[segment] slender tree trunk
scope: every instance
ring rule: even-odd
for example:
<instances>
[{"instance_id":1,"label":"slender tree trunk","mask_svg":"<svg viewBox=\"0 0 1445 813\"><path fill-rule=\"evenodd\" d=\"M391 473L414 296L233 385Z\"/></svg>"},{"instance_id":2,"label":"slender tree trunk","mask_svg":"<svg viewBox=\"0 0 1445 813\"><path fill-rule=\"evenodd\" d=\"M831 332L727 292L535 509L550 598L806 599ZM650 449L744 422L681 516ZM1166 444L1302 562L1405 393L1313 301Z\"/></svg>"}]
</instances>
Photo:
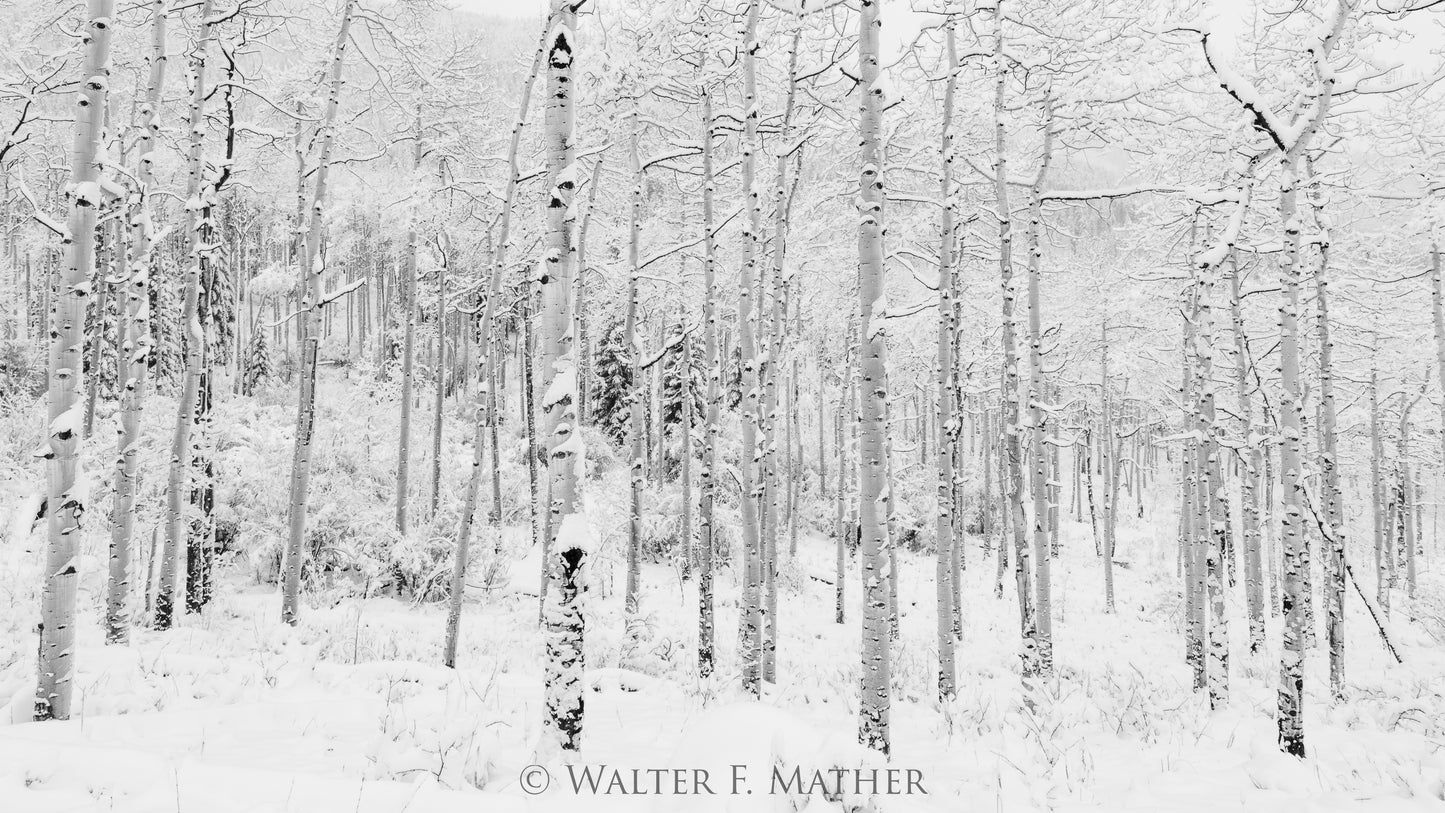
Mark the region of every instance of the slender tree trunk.
<instances>
[{"instance_id":1,"label":"slender tree trunk","mask_svg":"<svg viewBox=\"0 0 1445 813\"><path fill-rule=\"evenodd\" d=\"M321 281L325 266L318 260L331 154L335 139L335 124L342 83L342 69L355 0L348 0L343 8L339 31L331 58L329 91L320 132L321 138L309 226L304 235L304 248L300 262L302 311L298 316L303 326L299 383L298 414L290 487L289 531L282 601L282 620L291 626L298 622L300 589L315 417L316 371L322 327Z\"/></svg>"},{"instance_id":2,"label":"slender tree trunk","mask_svg":"<svg viewBox=\"0 0 1445 813\"><path fill-rule=\"evenodd\" d=\"M1262 562L1260 516L1259 479L1262 467L1262 454L1253 427L1253 403L1250 396L1249 377L1250 352L1242 307L1242 296L1237 258L1230 256L1231 319L1234 341L1234 363L1241 436L1245 445L1242 458L1244 468L1241 478L1241 519L1247 612L1251 653L1258 653L1265 643L1264 581Z\"/></svg>"},{"instance_id":3,"label":"slender tree trunk","mask_svg":"<svg viewBox=\"0 0 1445 813\"><path fill-rule=\"evenodd\" d=\"M756 696L760 694L762 655L763 552L758 513L761 497L758 433L760 427L759 370L755 338L758 321L758 303L753 302L753 290L759 273L760 211L755 175L756 152L758 148L758 118L756 80L757 35L760 0L749 0L743 50L744 102L744 130L741 146L742 178L745 214L742 239L742 273L739 285L738 327L743 399L740 409L742 414L742 445L740 454L741 484L740 510L745 561L741 629L741 671L744 690Z\"/></svg>"},{"instance_id":4,"label":"slender tree trunk","mask_svg":"<svg viewBox=\"0 0 1445 813\"><path fill-rule=\"evenodd\" d=\"M1109 348L1108 325L1107 320L1101 328L1101 373L1100 450L1105 480L1105 498L1103 502L1102 557L1105 593L1105 614L1115 613L1115 602L1113 564L1115 543L1114 530L1114 496L1117 487L1114 481L1113 439L1114 431L1112 404L1109 393L1110 382L1109 369ZM1092 479L1090 480L1090 510L1093 515ZM1088 469L1084 468L1084 477L1090 477Z\"/></svg>"},{"instance_id":5,"label":"slender tree trunk","mask_svg":"<svg viewBox=\"0 0 1445 813\"><path fill-rule=\"evenodd\" d=\"M185 361L173 434L167 493L167 516L165 540L156 606L155 627L164 631L173 625L175 603L180 592L179 565L186 541L185 505L189 491L188 474L191 468L192 440L203 364L204 338L199 312L200 289L209 251L203 243L202 218L203 196L207 196L203 150L207 50L214 35L212 0L204 0L200 10L200 33L191 58L189 79L192 85L189 120L188 169L187 193L190 234L182 317L185 333Z\"/></svg>"},{"instance_id":6,"label":"slender tree trunk","mask_svg":"<svg viewBox=\"0 0 1445 813\"><path fill-rule=\"evenodd\" d=\"M1278 723L1280 748L1293 756L1304 757L1303 704L1303 663L1305 652L1305 633L1304 540L1301 459L1301 406L1298 339L1300 226L1296 218L1297 160L1293 154L1286 153L1281 162L1280 218L1285 230L1285 248L1280 272L1282 285L1280 358L1281 392L1280 404L1282 439L1280 447L1280 467L1283 475L1282 506L1284 640L1280 675Z\"/></svg>"},{"instance_id":7,"label":"slender tree trunk","mask_svg":"<svg viewBox=\"0 0 1445 813\"><path fill-rule=\"evenodd\" d=\"M886 306L884 277L882 153L880 148L883 88L879 83L879 0L862 0L858 26L860 120L859 219L859 302L863 319L860 346L860 404L859 495L862 543L862 576L864 600L862 634L862 677L859 737L862 744L887 756L890 751L890 618L888 608L892 575L890 564L891 543L887 515L889 495L888 392L885 331Z\"/></svg>"},{"instance_id":8,"label":"slender tree trunk","mask_svg":"<svg viewBox=\"0 0 1445 813\"><path fill-rule=\"evenodd\" d=\"M937 631L939 658L938 693L941 702L947 702L955 693L953 614L953 561L955 557L954 478L953 463L958 427L953 413L955 380L955 365L952 352L956 327L952 296L955 285L954 277L953 238L956 201L954 196L953 171L954 148L953 111L959 66L954 19L950 13L945 19L945 38L948 72L943 100L941 145L943 206L940 223L940 241L937 355L935 412L937 501L935 578L937 595Z\"/></svg>"},{"instance_id":9,"label":"slender tree trunk","mask_svg":"<svg viewBox=\"0 0 1445 813\"><path fill-rule=\"evenodd\" d=\"M1442 392L1445 392L1445 283L1442 279L1440 252L1438 244L1432 242L1430 259L1431 263L1430 269L1432 308L1432 318L1436 348L1437 372ZM1442 461L1445 461L1445 401L1442 401L1440 414L1441 426Z\"/></svg>"},{"instance_id":10,"label":"slender tree trunk","mask_svg":"<svg viewBox=\"0 0 1445 813\"><path fill-rule=\"evenodd\" d=\"M639 326L641 213L643 189L643 177L638 153L639 125L635 116L629 138L629 164L632 183L630 192L628 261L629 269L624 330L626 338L630 381L628 397L629 425L629 532L626 557L625 607L629 617L629 636L634 635L639 610L640 550L642 542L642 523L646 424L644 420L644 371L642 365L642 341Z\"/></svg>"},{"instance_id":11,"label":"slender tree trunk","mask_svg":"<svg viewBox=\"0 0 1445 813\"><path fill-rule=\"evenodd\" d=\"M681 396L682 404L682 425L679 438L680 475L682 496L682 522L680 543L682 552L682 581L688 581L691 576L693 557L693 537L692 456L693 451L692 432L694 423L693 386L693 372L690 330L683 324L681 352L682 380Z\"/></svg>"},{"instance_id":12,"label":"slender tree trunk","mask_svg":"<svg viewBox=\"0 0 1445 813\"><path fill-rule=\"evenodd\" d=\"M443 422L446 390L446 373L448 366L448 357L446 351L446 272L449 259L449 241L443 241L443 256L438 267L437 292L435 383L432 442L432 466L430 515L435 518L440 504L442 473ZM454 382L459 377L453 374Z\"/></svg>"},{"instance_id":13,"label":"slender tree trunk","mask_svg":"<svg viewBox=\"0 0 1445 813\"><path fill-rule=\"evenodd\" d=\"M993 66L995 89L994 101L995 157L994 175L999 224L1000 272L1003 295L1003 367L1001 385L1003 402L1001 420L1004 445L1002 460L1005 472L1001 483L1008 508L1015 558L1014 562L1023 649L1021 654L1023 676L1029 678L1040 676L1042 669L1037 614L1034 603L1029 545L1026 535L1026 521L1023 499L1023 458L1020 434L1022 414L1015 313L1017 297L1013 272L1011 216L1007 180L1006 127L1008 116L1005 106L1009 68L1004 52L1003 24L1005 19L1002 0L996 0L993 11L994 41Z\"/></svg>"},{"instance_id":14,"label":"slender tree trunk","mask_svg":"<svg viewBox=\"0 0 1445 813\"><path fill-rule=\"evenodd\" d=\"M418 316L418 280L416 212L408 222L407 240L406 279L400 290L406 310L403 347L400 416L396 477L395 520L397 531L404 537L408 532L408 518L411 418L414 396L416 331ZM418 113L414 134L413 171L419 173L423 149L420 117Z\"/></svg>"},{"instance_id":15,"label":"slender tree trunk","mask_svg":"<svg viewBox=\"0 0 1445 813\"><path fill-rule=\"evenodd\" d=\"M77 489L83 410L82 354L85 341L84 328L90 278L95 264L94 230L101 200L100 171L96 158L101 146L103 112L106 107L114 6L112 0L88 0L82 46L82 62L72 151L68 217L62 244L66 257L50 319L51 341L49 351L47 473L47 542L39 635L35 720L70 719L74 671L76 589L79 579L79 525L84 509L82 492Z\"/></svg>"},{"instance_id":16,"label":"slender tree trunk","mask_svg":"<svg viewBox=\"0 0 1445 813\"><path fill-rule=\"evenodd\" d=\"M1042 402L1047 390L1043 380L1040 281L1042 254L1040 239L1042 228L1042 192L1052 153L1053 127L1051 103L1046 98L1043 125L1043 143L1040 166L1029 194L1029 220L1026 234L1027 244L1026 278L1028 303L1027 326L1028 333L1029 389L1026 399L1029 431L1029 463L1031 470L1030 484L1035 601L1036 658L1040 677L1053 677L1053 652L1051 598L1051 553L1047 525L1049 480L1044 442L1045 420Z\"/></svg>"},{"instance_id":17,"label":"slender tree trunk","mask_svg":"<svg viewBox=\"0 0 1445 813\"><path fill-rule=\"evenodd\" d=\"M152 0L152 46L148 61L149 73L145 99L141 106L137 148L136 195L129 209L130 255L125 285L126 297L125 338L118 363L124 382L120 399L120 420L111 523L112 530L107 588L106 637L107 643L124 643L128 640L131 551L134 525L139 444L153 338L150 327L150 283L157 266L153 248L154 228L150 219L150 194L153 183L154 149L161 128L160 111L166 60L166 18L169 0Z\"/></svg>"},{"instance_id":18,"label":"slender tree trunk","mask_svg":"<svg viewBox=\"0 0 1445 813\"><path fill-rule=\"evenodd\" d=\"M719 290L716 278L716 244L714 230L713 120L711 92L702 90L703 105L702 161L703 173L704 315L704 351L707 367L706 410L700 476L699 548L698 591L699 607L698 670L700 679L705 680L712 675L714 664L714 598L713 594L715 542L715 521L714 512L717 489L716 452L720 432L719 417L722 368L717 333Z\"/></svg>"}]
</instances>

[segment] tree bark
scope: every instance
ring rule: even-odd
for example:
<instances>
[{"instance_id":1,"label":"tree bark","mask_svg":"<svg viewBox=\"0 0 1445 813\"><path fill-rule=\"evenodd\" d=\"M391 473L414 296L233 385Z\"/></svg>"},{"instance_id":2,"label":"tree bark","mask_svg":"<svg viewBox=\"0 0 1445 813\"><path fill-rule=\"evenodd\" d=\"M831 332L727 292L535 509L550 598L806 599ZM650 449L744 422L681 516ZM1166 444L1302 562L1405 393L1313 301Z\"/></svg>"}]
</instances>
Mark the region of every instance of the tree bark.
<instances>
[{"instance_id":1,"label":"tree bark","mask_svg":"<svg viewBox=\"0 0 1445 813\"><path fill-rule=\"evenodd\" d=\"M890 752L890 587L892 580L887 509L889 499L888 418L888 390L885 332L887 311L884 280L882 155L880 145L884 88L879 84L879 0L861 0L858 33L860 97L859 239L859 302L863 319L860 346L860 401L859 496L862 543L862 573L864 600L862 635L862 688L859 735L861 744L886 755Z\"/></svg>"},{"instance_id":2,"label":"tree bark","mask_svg":"<svg viewBox=\"0 0 1445 813\"><path fill-rule=\"evenodd\" d=\"M335 140L335 124L342 83L342 70L355 0L348 0L343 8L339 31L331 57L329 90L321 130L321 140L309 225L304 235L304 247L300 261L300 291L302 331L297 425L290 483L290 509L287 553L282 600L282 621L293 626L299 621L299 604L314 429L317 364L322 327L321 283L324 266L319 260L321 233L331 155Z\"/></svg>"},{"instance_id":3,"label":"tree bark","mask_svg":"<svg viewBox=\"0 0 1445 813\"><path fill-rule=\"evenodd\" d=\"M83 414L82 355L85 341L84 327L90 277L95 264L94 231L101 198L100 169L97 162L107 97L114 5L112 0L88 0L82 46L82 65L76 105L68 217L62 244L67 260L60 276L50 319L49 377L47 398L49 426L45 456L47 476L47 542L39 635L35 720L70 718L74 671L76 591L79 578L79 526L84 507L77 485Z\"/></svg>"},{"instance_id":4,"label":"tree bark","mask_svg":"<svg viewBox=\"0 0 1445 813\"><path fill-rule=\"evenodd\" d=\"M207 50L214 35L212 0L205 0L200 7L200 33L191 59L189 80L193 83L190 103L189 126L187 202L190 238L183 301L182 324L185 332L184 367L173 434L167 491L167 518L155 616L155 627L160 630L170 629L174 622L174 607L180 591L179 564L186 542L185 506L189 493L188 474L191 468L192 436L198 402L204 350L204 335L198 311L201 284L209 251L203 243L202 214L209 192L205 189L203 145Z\"/></svg>"},{"instance_id":5,"label":"tree bark","mask_svg":"<svg viewBox=\"0 0 1445 813\"><path fill-rule=\"evenodd\" d=\"M137 144L136 193L129 209L130 255L125 283L126 301L125 336L119 364L125 378L120 399L120 419L111 522L111 538L105 626L107 643L126 643L129 631L130 564L134 524L139 444L149 370L149 356L153 343L150 326L150 284L157 267L153 246L155 231L150 218L155 143L161 129L160 114L166 59L166 21L169 0L152 0L152 38L146 95L139 112L140 125Z\"/></svg>"},{"instance_id":6,"label":"tree bark","mask_svg":"<svg viewBox=\"0 0 1445 813\"><path fill-rule=\"evenodd\" d=\"M538 342L538 362L544 384L542 402L550 490L548 535L553 537L548 558L549 587L546 612L545 713L540 754L547 755L558 749L571 756L580 750L583 727L583 687L585 619L583 601L585 568L592 543L580 492L586 459L577 413L576 347L571 327L574 321L571 298L574 269L571 237L575 225L571 204L580 174L575 163L573 140L575 119L573 93L575 7L567 0L553 0L546 60L548 71L546 130L544 136L548 190L545 212L544 252L540 280L541 306Z\"/></svg>"}]
</instances>

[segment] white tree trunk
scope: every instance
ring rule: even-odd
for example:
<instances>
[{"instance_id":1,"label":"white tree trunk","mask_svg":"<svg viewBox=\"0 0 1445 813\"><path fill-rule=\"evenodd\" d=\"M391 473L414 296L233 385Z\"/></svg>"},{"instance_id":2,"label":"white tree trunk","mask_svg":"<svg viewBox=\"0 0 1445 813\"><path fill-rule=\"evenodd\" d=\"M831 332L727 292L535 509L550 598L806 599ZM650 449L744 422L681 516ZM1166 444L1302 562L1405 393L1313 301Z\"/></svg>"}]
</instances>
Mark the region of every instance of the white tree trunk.
<instances>
[{"instance_id":1,"label":"white tree trunk","mask_svg":"<svg viewBox=\"0 0 1445 813\"><path fill-rule=\"evenodd\" d=\"M165 630L173 626L175 608L181 593L179 562L185 551L188 525L185 521L185 507L189 500L192 441L203 364L204 336L198 310L201 282L209 252L203 243L202 214L209 192L206 188L203 150L205 91L207 51L215 30L212 24L213 0L204 0L200 9L200 31L190 63L191 94L189 124L187 201L189 244L182 317L185 361L173 434L167 491L167 521L154 621L156 629Z\"/></svg>"},{"instance_id":2,"label":"white tree trunk","mask_svg":"<svg viewBox=\"0 0 1445 813\"><path fill-rule=\"evenodd\" d=\"M886 755L890 752L890 584L892 580L889 555L891 548L887 517L889 498L888 390L885 332L886 304L884 279L882 158L880 144L884 88L879 84L879 0L862 0L858 31L860 119L859 222L859 300L862 316L860 403L859 495L862 542L863 617L862 634L862 691L859 738L863 745Z\"/></svg>"},{"instance_id":3,"label":"white tree trunk","mask_svg":"<svg viewBox=\"0 0 1445 813\"><path fill-rule=\"evenodd\" d=\"M47 542L39 635L35 720L70 719L74 669L76 590L79 577L79 535L83 496L77 489L83 410L82 355L85 341L84 328L90 278L95 264L94 235L101 195L98 156L107 97L114 4L111 0L88 0L82 46L82 60L71 161L71 191L68 195L69 212L63 242L66 260L60 274L50 322L51 340L49 352L47 472Z\"/></svg>"},{"instance_id":4,"label":"white tree trunk","mask_svg":"<svg viewBox=\"0 0 1445 813\"><path fill-rule=\"evenodd\" d=\"M549 491L549 582L546 611L545 713L539 755L551 755L557 750L573 755L580 749L583 726L584 615L585 567L592 543L581 497L585 455L577 414L576 348L571 328L574 322L571 298L575 270L572 253L574 221L571 202L581 176L574 158L574 108L573 91L576 11L569 0L553 0L546 62L548 70L546 125L544 136L548 188L545 211L544 252L540 278L541 306L538 336L538 363L543 382L543 409Z\"/></svg>"},{"instance_id":5,"label":"white tree trunk","mask_svg":"<svg viewBox=\"0 0 1445 813\"><path fill-rule=\"evenodd\" d=\"M945 86L942 115L941 155L943 204L939 228L940 250L938 289L938 321L935 414L936 436L936 481L937 497L935 578L937 599L938 693L941 702L946 702L955 692L954 635L952 627L954 610L953 563L955 559L954 475L953 464L959 426L952 410L956 395L955 364L952 353L957 327L954 320L953 292L956 284L953 251L956 202L953 175L954 148L953 111L959 67L954 18L950 13L945 19L945 40L948 74Z\"/></svg>"},{"instance_id":6,"label":"white tree trunk","mask_svg":"<svg viewBox=\"0 0 1445 813\"><path fill-rule=\"evenodd\" d=\"M299 261L301 278L300 297L302 311L298 316L303 325L300 353L298 412L289 492L290 500L287 554L282 594L282 621L295 626L299 619L300 590L315 417L315 395L318 354L322 331L322 277L324 267L319 260L322 225L331 155L335 140L335 124L342 83L342 69L355 0L348 0L343 8L338 34L331 55L328 96L321 128L321 142L309 224L303 236L304 244Z\"/></svg>"},{"instance_id":7,"label":"white tree trunk","mask_svg":"<svg viewBox=\"0 0 1445 813\"><path fill-rule=\"evenodd\" d=\"M153 176L155 143L161 129L160 114L166 59L166 21L169 0L152 0L152 39L146 95L139 112L140 124L137 145L136 190L129 207L130 255L124 289L126 293L125 336L118 365L125 378L120 403L120 419L111 524L112 531L107 589L106 636L107 643L124 643L128 639L131 550L135 517L138 448L149 370L149 355L153 342L150 326L150 285L157 263L152 247L154 230L150 217L150 198Z\"/></svg>"},{"instance_id":8,"label":"white tree trunk","mask_svg":"<svg viewBox=\"0 0 1445 813\"><path fill-rule=\"evenodd\" d=\"M744 690L756 696L760 694L762 653L762 552L758 512L761 494L759 479L758 440L760 402L757 351L754 343L759 314L752 295L759 272L760 211L755 173L759 115L756 86L757 32L760 0L750 0L743 34L744 124L741 147L742 179L745 215L742 227L742 272L739 284L738 329L743 398L741 405L742 445L739 462L741 473L740 507L745 564L741 622L741 671Z\"/></svg>"}]
</instances>

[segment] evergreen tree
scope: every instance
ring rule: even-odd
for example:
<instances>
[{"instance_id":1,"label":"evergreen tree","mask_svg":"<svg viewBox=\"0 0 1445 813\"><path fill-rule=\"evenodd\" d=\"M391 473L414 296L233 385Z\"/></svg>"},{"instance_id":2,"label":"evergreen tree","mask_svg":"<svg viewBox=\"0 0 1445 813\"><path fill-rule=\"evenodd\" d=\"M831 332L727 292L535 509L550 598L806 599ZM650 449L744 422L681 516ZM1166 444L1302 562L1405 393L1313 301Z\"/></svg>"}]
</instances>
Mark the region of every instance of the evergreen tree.
<instances>
[{"instance_id":1,"label":"evergreen tree","mask_svg":"<svg viewBox=\"0 0 1445 813\"><path fill-rule=\"evenodd\" d=\"M253 394L260 384L274 375L266 339L267 329L253 329L251 339L245 351L241 385L242 393L248 396Z\"/></svg>"},{"instance_id":2,"label":"evergreen tree","mask_svg":"<svg viewBox=\"0 0 1445 813\"><path fill-rule=\"evenodd\" d=\"M705 362L698 342L691 342L691 354L684 354L684 346L679 336L682 328L679 324L673 328L669 344L676 343L663 358L661 408L663 426L671 432L683 421L683 388L685 383L688 393L693 400L694 423L705 414L705 404L702 387L705 381Z\"/></svg>"},{"instance_id":3,"label":"evergreen tree","mask_svg":"<svg viewBox=\"0 0 1445 813\"><path fill-rule=\"evenodd\" d=\"M621 321L614 319L608 323L598 347L594 366L595 390L591 397L593 405L593 423L616 443L626 442L628 435L629 407L628 399L632 383L629 350Z\"/></svg>"}]
</instances>

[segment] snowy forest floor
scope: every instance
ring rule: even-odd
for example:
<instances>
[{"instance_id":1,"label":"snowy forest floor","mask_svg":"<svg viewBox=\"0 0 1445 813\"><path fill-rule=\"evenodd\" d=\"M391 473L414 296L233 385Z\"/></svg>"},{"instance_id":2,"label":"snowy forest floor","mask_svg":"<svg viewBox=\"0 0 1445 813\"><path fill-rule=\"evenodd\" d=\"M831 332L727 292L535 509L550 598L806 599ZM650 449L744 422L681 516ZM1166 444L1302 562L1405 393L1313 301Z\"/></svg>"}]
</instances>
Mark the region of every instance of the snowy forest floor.
<instances>
[{"instance_id":1,"label":"snowy forest floor","mask_svg":"<svg viewBox=\"0 0 1445 813\"><path fill-rule=\"evenodd\" d=\"M388 598L311 600L297 628L280 624L278 593L240 561L222 573L213 604L168 633L136 628L129 647L104 647L99 621L107 524L91 517L80 605L76 717L68 722L29 723L41 533L24 534L29 482L0 482L9 537L0 549L0 702L11 701L0 735L0 812L117 811L121 813L417 813L554 810L837 810L819 800L781 795L660 797L587 794L579 801L555 764L549 791L529 797L518 784L519 771L531 763L543 710L536 555L515 557L501 588L469 594L457 671L440 666L446 606ZM883 811L1411 811L1440 810L1445 793L1445 651L1438 626L1408 621L1400 605L1389 628L1405 664L1390 661L1356 595L1350 594L1347 702L1327 699L1325 650L1316 647L1307 662L1307 761L1278 753L1273 718L1279 659L1277 618L1264 653L1249 655L1242 617L1231 617L1232 693L1228 710L1212 713L1185 665L1171 504L1164 495L1145 516L1121 523L1116 615L1103 615L1102 575L1088 525L1065 518L1054 584L1057 692L1026 708L1019 675L1017 612L1011 578L995 598L995 561L969 538L957 700L943 708L935 700L933 559L901 550L901 635L893 648L892 766L920 770L927 794L872 799ZM629 768L710 767L717 778L732 764L820 767L856 763L860 580L856 561L849 562L847 624L833 622L832 541L810 532L781 573L777 680L759 705L742 701L737 679L737 573L723 567L717 582L718 675L706 685L695 678L696 591L666 564L645 567L637 645L626 640L619 554L625 537L626 473L615 467L588 484L590 515L602 541L589 601L587 714L581 763ZM334 413L352 402L332 398L320 432L343 433ZM285 456L267 463L284 490ZM1436 596L1442 583L1433 573L1425 579Z\"/></svg>"}]
</instances>

